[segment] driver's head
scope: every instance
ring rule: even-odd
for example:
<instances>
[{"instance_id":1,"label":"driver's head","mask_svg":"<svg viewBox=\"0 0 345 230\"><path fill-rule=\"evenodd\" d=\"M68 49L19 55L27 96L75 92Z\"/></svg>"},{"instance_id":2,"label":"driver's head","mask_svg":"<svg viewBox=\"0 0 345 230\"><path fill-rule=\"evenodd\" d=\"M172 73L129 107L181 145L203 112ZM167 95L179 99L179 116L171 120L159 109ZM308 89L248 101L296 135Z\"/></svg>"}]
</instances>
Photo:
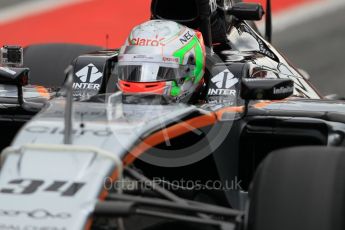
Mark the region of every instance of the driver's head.
<instances>
[{"instance_id":1,"label":"driver's head","mask_svg":"<svg viewBox=\"0 0 345 230\"><path fill-rule=\"evenodd\" d=\"M203 83L204 70L205 66L205 48L201 33L171 21L159 20L153 20L142 24L134 28L128 38L125 45L121 49L118 60L119 80L119 87L121 91L127 94L149 94L162 95L174 101L184 101L192 95Z\"/></svg>"}]
</instances>

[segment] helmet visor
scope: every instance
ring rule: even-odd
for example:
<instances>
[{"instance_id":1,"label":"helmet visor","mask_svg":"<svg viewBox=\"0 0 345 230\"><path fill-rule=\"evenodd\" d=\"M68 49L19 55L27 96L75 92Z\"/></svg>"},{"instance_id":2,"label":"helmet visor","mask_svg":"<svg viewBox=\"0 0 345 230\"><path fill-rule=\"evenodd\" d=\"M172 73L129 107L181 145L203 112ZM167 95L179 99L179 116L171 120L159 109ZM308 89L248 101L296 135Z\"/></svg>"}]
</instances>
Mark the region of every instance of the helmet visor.
<instances>
[{"instance_id":1,"label":"helmet visor","mask_svg":"<svg viewBox=\"0 0 345 230\"><path fill-rule=\"evenodd\" d=\"M155 55L144 55L130 54L126 54L119 57L118 68L119 79L121 80L135 82L148 82L165 81L178 80L187 76L190 75L190 71L193 71L193 66L189 65L180 65L180 59L175 57L167 57Z\"/></svg>"},{"instance_id":2,"label":"helmet visor","mask_svg":"<svg viewBox=\"0 0 345 230\"><path fill-rule=\"evenodd\" d=\"M140 65L139 63L135 64L136 63L130 63L130 65L118 65L119 77L121 80L133 82L147 82L166 81L177 80L186 77L187 72L185 67L162 66L158 64L154 63L145 63Z\"/></svg>"}]
</instances>

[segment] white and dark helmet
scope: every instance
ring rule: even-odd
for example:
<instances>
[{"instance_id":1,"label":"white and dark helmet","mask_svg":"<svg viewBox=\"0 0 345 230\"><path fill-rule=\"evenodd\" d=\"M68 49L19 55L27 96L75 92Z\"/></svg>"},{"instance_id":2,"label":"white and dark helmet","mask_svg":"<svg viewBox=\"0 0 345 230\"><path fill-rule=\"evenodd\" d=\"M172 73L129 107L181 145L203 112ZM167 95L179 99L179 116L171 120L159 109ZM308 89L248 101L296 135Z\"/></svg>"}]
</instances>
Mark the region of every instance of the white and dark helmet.
<instances>
[{"instance_id":1,"label":"white and dark helmet","mask_svg":"<svg viewBox=\"0 0 345 230\"><path fill-rule=\"evenodd\" d=\"M205 66L205 49L201 33L172 21L160 20L151 20L136 27L132 30L125 44L121 49L118 59L119 83L119 87L121 91L127 94L157 94L166 96L176 101L181 101L194 93L203 82Z\"/></svg>"}]
</instances>

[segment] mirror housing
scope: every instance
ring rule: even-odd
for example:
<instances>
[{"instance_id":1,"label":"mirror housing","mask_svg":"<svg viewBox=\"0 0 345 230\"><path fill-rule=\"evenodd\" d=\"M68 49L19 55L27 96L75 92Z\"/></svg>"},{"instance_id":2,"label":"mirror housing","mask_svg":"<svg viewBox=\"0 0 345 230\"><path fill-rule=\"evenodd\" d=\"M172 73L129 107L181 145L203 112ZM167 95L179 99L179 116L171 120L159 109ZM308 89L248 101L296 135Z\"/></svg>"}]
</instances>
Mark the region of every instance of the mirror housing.
<instances>
[{"instance_id":1,"label":"mirror housing","mask_svg":"<svg viewBox=\"0 0 345 230\"><path fill-rule=\"evenodd\" d=\"M289 79L263 79L255 78L251 79L247 78L242 80L241 87L241 95L242 99L249 101L250 100L280 100L285 99L293 95L294 89L294 82Z\"/></svg>"},{"instance_id":2,"label":"mirror housing","mask_svg":"<svg viewBox=\"0 0 345 230\"><path fill-rule=\"evenodd\" d=\"M19 86L23 86L28 85L29 77L29 69L27 68L14 68L0 67L0 84L11 85Z\"/></svg>"},{"instance_id":3,"label":"mirror housing","mask_svg":"<svg viewBox=\"0 0 345 230\"><path fill-rule=\"evenodd\" d=\"M247 3L239 2L241 3L236 3L232 8L228 10L229 13L237 18L237 19L242 20L252 20L257 21L261 20L265 13L263 8L261 4L253 3Z\"/></svg>"},{"instance_id":4,"label":"mirror housing","mask_svg":"<svg viewBox=\"0 0 345 230\"><path fill-rule=\"evenodd\" d=\"M23 90L23 86L24 86L28 85L29 79L29 69L27 68L14 68L0 67L0 84L17 86L18 90L18 101L20 105L24 105Z\"/></svg>"}]
</instances>

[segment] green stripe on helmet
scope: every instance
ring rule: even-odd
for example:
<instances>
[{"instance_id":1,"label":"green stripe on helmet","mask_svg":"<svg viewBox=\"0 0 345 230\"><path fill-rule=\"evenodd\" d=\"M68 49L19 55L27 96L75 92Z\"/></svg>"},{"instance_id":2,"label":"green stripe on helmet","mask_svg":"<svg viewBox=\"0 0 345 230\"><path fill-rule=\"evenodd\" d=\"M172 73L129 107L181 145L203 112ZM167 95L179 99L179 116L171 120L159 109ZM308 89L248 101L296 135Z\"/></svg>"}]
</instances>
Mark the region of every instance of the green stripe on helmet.
<instances>
[{"instance_id":1,"label":"green stripe on helmet","mask_svg":"<svg viewBox=\"0 0 345 230\"><path fill-rule=\"evenodd\" d=\"M199 83L202 78L204 74L204 56L202 47L199 40L195 35L194 37L189 43L179 50L178 50L172 55L175 57L181 58L180 59L180 64L182 65L185 57L188 52L193 49L195 50L196 60L196 66L194 72L195 79L194 84Z\"/></svg>"},{"instance_id":2,"label":"green stripe on helmet","mask_svg":"<svg viewBox=\"0 0 345 230\"><path fill-rule=\"evenodd\" d=\"M172 95L170 96L176 97L180 95L182 90L181 89L175 82L172 82L172 86L170 94Z\"/></svg>"}]
</instances>

